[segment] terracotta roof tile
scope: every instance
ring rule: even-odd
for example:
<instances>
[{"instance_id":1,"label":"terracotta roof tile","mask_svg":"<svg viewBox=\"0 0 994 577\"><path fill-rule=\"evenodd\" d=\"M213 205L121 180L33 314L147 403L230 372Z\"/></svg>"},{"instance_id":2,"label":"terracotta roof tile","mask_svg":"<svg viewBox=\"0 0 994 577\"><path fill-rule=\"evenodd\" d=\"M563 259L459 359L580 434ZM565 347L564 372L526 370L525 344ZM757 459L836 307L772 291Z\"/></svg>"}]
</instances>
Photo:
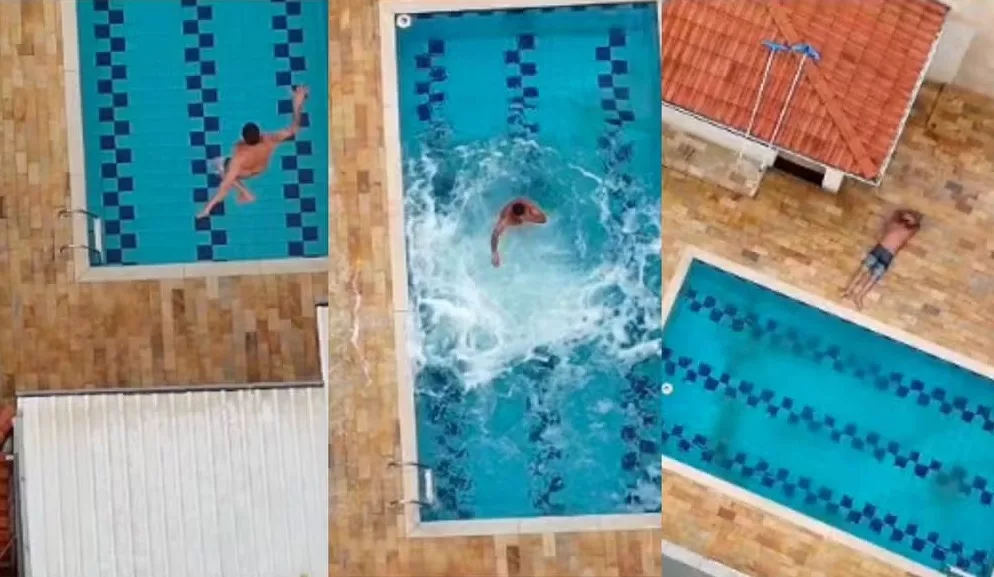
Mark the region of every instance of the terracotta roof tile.
<instances>
[{"instance_id":1,"label":"terracotta roof tile","mask_svg":"<svg viewBox=\"0 0 994 577\"><path fill-rule=\"evenodd\" d=\"M761 41L770 40L786 44L808 43L821 53L819 63L808 60L775 143L779 147L872 181L880 177L913 99L921 76L949 8L936 0L667 0L663 5L663 101L742 132L747 130L769 53ZM788 53L775 58L751 134L760 141L770 141L801 57Z\"/></svg>"}]
</instances>

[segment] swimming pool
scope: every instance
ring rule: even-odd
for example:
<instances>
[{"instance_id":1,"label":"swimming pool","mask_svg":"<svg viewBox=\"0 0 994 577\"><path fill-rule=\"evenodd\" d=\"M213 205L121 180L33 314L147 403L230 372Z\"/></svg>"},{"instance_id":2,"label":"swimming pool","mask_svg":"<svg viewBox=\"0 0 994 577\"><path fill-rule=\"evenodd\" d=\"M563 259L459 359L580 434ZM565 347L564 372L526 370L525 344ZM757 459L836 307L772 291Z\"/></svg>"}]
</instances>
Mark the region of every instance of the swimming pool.
<instances>
[{"instance_id":1,"label":"swimming pool","mask_svg":"<svg viewBox=\"0 0 994 577\"><path fill-rule=\"evenodd\" d=\"M673 390L663 401L663 456L679 464L672 469L706 483L712 477L792 511L790 519L917 575L943 575L949 565L974 575L987 577L994 566L994 533L989 526L994 513L994 371L919 339L700 251L692 251L684 260L664 300L664 371Z\"/></svg>"},{"instance_id":2,"label":"swimming pool","mask_svg":"<svg viewBox=\"0 0 994 577\"><path fill-rule=\"evenodd\" d=\"M421 481L412 466L405 476L405 494L409 525L427 531L478 532L658 527L660 498L659 427L660 322L660 104L657 4L629 3L414 14L406 1L382 8L383 53L384 79L394 272L395 297L403 458L421 465ZM549 214L547 224L508 231L501 240L501 267L491 264L490 236L502 207L516 197L527 197Z\"/></svg>"},{"instance_id":3,"label":"swimming pool","mask_svg":"<svg viewBox=\"0 0 994 577\"><path fill-rule=\"evenodd\" d=\"M59 217L72 223L72 238L60 242L62 252L75 251L77 278L96 280L325 270L328 250L328 114L327 3L322 0L175 0L152 2L113 0L74 0L62 2L72 203ZM267 172L244 183L259 199L251 204L237 205L234 193L206 219L194 218L220 183L211 160L229 154L245 122L257 122L264 131L276 131L291 123L291 87L303 83L311 89L300 134L277 150Z\"/></svg>"}]
</instances>

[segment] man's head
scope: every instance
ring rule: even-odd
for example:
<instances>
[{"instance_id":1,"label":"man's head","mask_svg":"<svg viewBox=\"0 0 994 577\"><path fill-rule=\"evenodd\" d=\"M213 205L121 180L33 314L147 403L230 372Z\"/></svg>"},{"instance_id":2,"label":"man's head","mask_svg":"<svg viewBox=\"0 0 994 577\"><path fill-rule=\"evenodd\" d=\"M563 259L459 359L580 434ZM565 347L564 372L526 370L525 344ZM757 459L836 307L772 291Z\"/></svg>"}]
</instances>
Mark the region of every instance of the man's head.
<instances>
[{"instance_id":1,"label":"man's head","mask_svg":"<svg viewBox=\"0 0 994 577\"><path fill-rule=\"evenodd\" d=\"M923 216L920 212L912 210L906 210L901 215L900 219L903 225L910 229L917 229L921 227Z\"/></svg>"},{"instance_id":2,"label":"man's head","mask_svg":"<svg viewBox=\"0 0 994 577\"><path fill-rule=\"evenodd\" d=\"M258 144L261 140L261 132L259 127L256 123L249 122L244 125L242 131L242 140L248 145L252 146Z\"/></svg>"},{"instance_id":3,"label":"man's head","mask_svg":"<svg viewBox=\"0 0 994 577\"><path fill-rule=\"evenodd\" d=\"M526 214L527 210L527 206L522 202L515 202L511 207L511 213L516 217L521 218Z\"/></svg>"}]
</instances>

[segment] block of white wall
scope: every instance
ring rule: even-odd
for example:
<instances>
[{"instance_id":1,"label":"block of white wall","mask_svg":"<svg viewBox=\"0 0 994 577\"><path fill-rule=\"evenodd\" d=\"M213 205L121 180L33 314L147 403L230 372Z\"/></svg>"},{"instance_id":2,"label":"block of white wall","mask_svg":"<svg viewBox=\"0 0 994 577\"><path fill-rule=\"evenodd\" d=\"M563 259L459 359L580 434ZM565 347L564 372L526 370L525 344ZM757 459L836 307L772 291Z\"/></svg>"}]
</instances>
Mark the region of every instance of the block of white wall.
<instances>
[{"instance_id":1,"label":"block of white wall","mask_svg":"<svg viewBox=\"0 0 994 577\"><path fill-rule=\"evenodd\" d=\"M826 169L822 183L822 188L827 191L834 193L838 193L841 188L845 175L840 171L833 169Z\"/></svg>"},{"instance_id":2,"label":"block of white wall","mask_svg":"<svg viewBox=\"0 0 994 577\"><path fill-rule=\"evenodd\" d=\"M678 131L688 133L708 142L737 153L741 152L745 157L755 160L765 166L771 165L775 159L777 154L775 150L747 139L743 136L700 119L674 107L664 104L662 110L662 122Z\"/></svg>"},{"instance_id":3,"label":"block of white wall","mask_svg":"<svg viewBox=\"0 0 994 577\"><path fill-rule=\"evenodd\" d=\"M948 83L953 82L957 75L973 39L975 31L969 24L950 17L945 25L926 75L927 80L940 83Z\"/></svg>"}]
</instances>

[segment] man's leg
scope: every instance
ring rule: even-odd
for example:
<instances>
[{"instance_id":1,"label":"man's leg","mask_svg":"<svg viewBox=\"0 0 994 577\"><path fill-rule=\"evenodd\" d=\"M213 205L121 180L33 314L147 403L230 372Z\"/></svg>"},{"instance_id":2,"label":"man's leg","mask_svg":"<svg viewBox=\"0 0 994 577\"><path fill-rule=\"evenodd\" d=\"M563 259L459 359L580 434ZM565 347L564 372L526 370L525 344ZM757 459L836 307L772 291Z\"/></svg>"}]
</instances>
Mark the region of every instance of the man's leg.
<instances>
[{"instance_id":1,"label":"man's leg","mask_svg":"<svg viewBox=\"0 0 994 577\"><path fill-rule=\"evenodd\" d=\"M198 214L197 218L203 218L209 216L212 210L215 206L223 201L228 192L228 190L223 191L219 190L209 201L205 206L203 210Z\"/></svg>"},{"instance_id":2,"label":"man's leg","mask_svg":"<svg viewBox=\"0 0 994 577\"><path fill-rule=\"evenodd\" d=\"M869 277L871 268L873 266L872 255L867 255L860 263L854 272L842 293L843 298L853 295L858 287Z\"/></svg>"},{"instance_id":3,"label":"man's leg","mask_svg":"<svg viewBox=\"0 0 994 577\"><path fill-rule=\"evenodd\" d=\"M853 296L853 300L859 310L863 309L863 299L869 292L880 280L885 272L883 268L875 268L861 287L855 290L855 294Z\"/></svg>"},{"instance_id":4,"label":"man's leg","mask_svg":"<svg viewBox=\"0 0 994 577\"><path fill-rule=\"evenodd\" d=\"M240 179L236 179L233 184L234 187L239 193L236 201L240 204L248 203L257 199L244 185ZM216 171L223 180L226 173L225 168L225 159L220 157L213 160Z\"/></svg>"}]
</instances>

